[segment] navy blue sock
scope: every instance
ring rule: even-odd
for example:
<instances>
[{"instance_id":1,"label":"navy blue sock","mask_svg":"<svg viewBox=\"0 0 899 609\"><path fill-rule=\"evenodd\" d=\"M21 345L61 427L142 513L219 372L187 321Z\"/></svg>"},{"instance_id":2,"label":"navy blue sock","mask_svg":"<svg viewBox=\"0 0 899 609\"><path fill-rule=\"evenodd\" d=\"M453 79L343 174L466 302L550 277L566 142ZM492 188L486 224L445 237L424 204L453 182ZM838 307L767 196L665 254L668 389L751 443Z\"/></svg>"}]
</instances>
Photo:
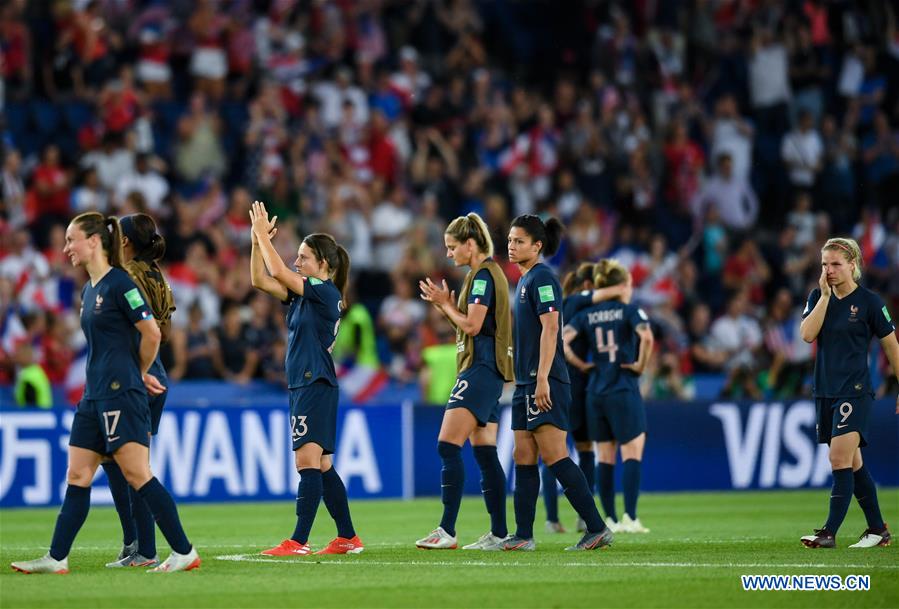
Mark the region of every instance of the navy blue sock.
<instances>
[{"instance_id":1,"label":"navy blue sock","mask_svg":"<svg viewBox=\"0 0 899 609\"><path fill-rule=\"evenodd\" d=\"M544 462L540 467L541 491L546 512L546 519L550 522L559 522L558 509L558 494L557 481L550 468Z\"/></svg>"},{"instance_id":2,"label":"navy blue sock","mask_svg":"<svg viewBox=\"0 0 899 609\"><path fill-rule=\"evenodd\" d=\"M569 457L565 457L550 466L557 479L561 482L564 492L572 506L586 525L588 532L595 533L602 531L605 527L583 474L578 467Z\"/></svg>"},{"instance_id":3,"label":"navy blue sock","mask_svg":"<svg viewBox=\"0 0 899 609\"><path fill-rule=\"evenodd\" d=\"M836 535L845 517L852 499L853 493L854 479L851 467L832 471L833 483L830 501L830 509L827 521L824 526L826 530L834 535Z\"/></svg>"},{"instance_id":4,"label":"navy blue sock","mask_svg":"<svg viewBox=\"0 0 899 609\"><path fill-rule=\"evenodd\" d=\"M157 553L155 533L155 522L151 511L137 491L129 486L133 514L136 527L138 544L138 552L143 556L150 558L155 557Z\"/></svg>"},{"instance_id":5,"label":"navy blue sock","mask_svg":"<svg viewBox=\"0 0 899 609\"><path fill-rule=\"evenodd\" d=\"M625 513L633 519L637 519L637 504L639 493L642 464L640 460L632 459L628 459L623 462L623 490Z\"/></svg>"},{"instance_id":6,"label":"navy blue sock","mask_svg":"<svg viewBox=\"0 0 899 609\"><path fill-rule=\"evenodd\" d=\"M533 526L536 510L536 504L540 489L540 476L537 465L515 465L515 487L513 497L517 536L526 539L533 539Z\"/></svg>"},{"instance_id":7,"label":"navy blue sock","mask_svg":"<svg viewBox=\"0 0 899 609\"><path fill-rule=\"evenodd\" d=\"M153 517L172 550L180 554L186 554L190 552L192 547L183 529L174 499L157 478L153 477L137 491L151 511Z\"/></svg>"},{"instance_id":8,"label":"navy blue sock","mask_svg":"<svg viewBox=\"0 0 899 609\"><path fill-rule=\"evenodd\" d=\"M352 539L356 535L351 518L345 485L334 467L322 473L322 494L325 505L336 525L338 536L347 539Z\"/></svg>"},{"instance_id":9,"label":"navy blue sock","mask_svg":"<svg viewBox=\"0 0 899 609\"><path fill-rule=\"evenodd\" d=\"M585 477L590 493L593 494L596 480L595 453L591 450L586 451L579 451L578 454L579 461L578 465Z\"/></svg>"},{"instance_id":10,"label":"navy blue sock","mask_svg":"<svg viewBox=\"0 0 899 609\"><path fill-rule=\"evenodd\" d=\"M118 465L115 461L108 461L101 464L105 472L115 507L121 524L123 535L123 544L128 545L134 542L137 536L136 528L133 515L131 498L128 484Z\"/></svg>"},{"instance_id":11,"label":"navy blue sock","mask_svg":"<svg viewBox=\"0 0 899 609\"><path fill-rule=\"evenodd\" d=\"M58 515L49 553L56 560L61 560L67 557L71 549L74 540L87 517L90 507L90 498L91 488L68 485L62 506Z\"/></svg>"},{"instance_id":12,"label":"navy blue sock","mask_svg":"<svg viewBox=\"0 0 899 609\"><path fill-rule=\"evenodd\" d=\"M598 465L598 494L606 517L611 519L617 522L618 520L615 504L615 484L614 475L615 465L601 462Z\"/></svg>"},{"instance_id":13,"label":"navy blue sock","mask_svg":"<svg viewBox=\"0 0 899 609\"><path fill-rule=\"evenodd\" d=\"M301 544L306 544L308 540L318 507L323 495L323 477L320 469L312 468L305 468L298 471L300 478L297 494L296 507L297 523L291 539Z\"/></svg>"},{"instance_id":14,"label":"navy blue sock","mask_svg":"<svg viewBox=\"0 0 899 609\"><path fill-rule=\"evenodd\" d=\"M864 464L861 468L854 472L854 494L865 515L868 528L878 531L885 527L879 505L875 482Z\"/></svg>"},{"instance_id":15,"label":"navy blue sock","mask_svg":"<svg viewBox=\"0 0 899 609\"><path fill-rule=\"evenodd\" d=\"M481 472L481 486L485 505L491 520L491 533L497 537L503 538L508 535L506 512L506 477L498 458L496 446L485 446L473 446L474 455Z\"/></svg>"},{"instance_id":16,"label":"navy blue sock","mask_svg":"<svg viewBox=\"0 0 899 609\"><path fill-rule=\"evenodd\" d=\"M461 447L448 442L438 441L438 453L442 461L441 480L441 495L444 509L440 525L449 535L454 537L456 533L455 526L462 498L465 477L464 466L461 454Z\"/></svg>"}]
</instances>

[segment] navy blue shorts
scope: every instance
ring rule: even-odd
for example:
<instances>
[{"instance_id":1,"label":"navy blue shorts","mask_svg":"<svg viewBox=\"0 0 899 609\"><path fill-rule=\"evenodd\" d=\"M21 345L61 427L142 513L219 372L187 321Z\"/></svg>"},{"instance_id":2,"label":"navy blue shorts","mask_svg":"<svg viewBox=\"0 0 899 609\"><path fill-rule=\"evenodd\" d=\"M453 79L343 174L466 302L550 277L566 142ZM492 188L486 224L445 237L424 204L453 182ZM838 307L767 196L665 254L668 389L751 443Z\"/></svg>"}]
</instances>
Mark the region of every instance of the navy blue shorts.
<instances>
[{"instance_id":1,"label":"navy blue shorts","mask_svg":"<svg viewBox=\"0 0 899 609\"><path fill-rule=\"evenodd\" d=\"M569 413L571 397L569 384L549 378L551 407L549 411L541 412L534 403L534 397L536 389L536 383L525 385L517 385L513 396L512 407L512 429L532 431L545 424L549 424L565 431L569 431Z\"/></svg>"},{"instance_id":2,"label":"navy blue shorts","mask_svg":"<svg viewBox=\"0 0 899 609\"><path fill-rule=\"evenodd\" d=\"M339 389L325 382L319 381L309 385L289 390L291 436L294 451L308 443L318 444L323 450L323 454L334 454L336 439L337 412Z\"/></svg>"},{"instance_id":3,"label":"navy blue shorts","mask_svg":"<svg viewBox=\"0 0 899 609\"><path fill-rule=\"evenodd\" d=\"M73 421L69 442L70 446L84 448L103 455L111 454L128 442L136 442L149 447L150 439L150 413L147 393L143 390L127 390L112 398L95 400L83 399L79 402Z\"/></svg>"},{"instance_id":4,"label":"navy blue shorts","mask_svg":"<svg viewBox=\"0 0 899 609\"><path fill-rule=\"evenodd\" d=\"M590 441L587 424L587 414L586 410L587 398L586 391L589 377L569 368L569 374L571 381L570 389L571 395L570 419L571 435L574 442L586 442Z\"/></svg>"},{"instance_id":5,"label":"navy blue shorts","mask_svg":"<svg viewBox=\"0 0 899 609\"><path fill-rule=\"evenodd\" d=\"M470 411L477 420L478 426L483 427L488 423L496 423L499 419L499 400L503 392L504 379L496 370L488 365L477 364L468 368L460 373L448 399L446 409L465 408Z\"/></svg>"},{"instance_id":6,"label":"navy blue shorts","mask_svg":"<svg viewBox=\"0 0 899 609\"><path fill-rule=\"evenodd\" d=\"M816 398L817 419L816 423L818 443L830 445L832 437L843 435L850 432L858 432L860 437L859 447L867 446L868 421L873 401L871 394L856 397L842 398Z\"/></svg>"},{"instance_id":7,"label":"navy blue shorts","mask_svg":"<svg viewBox=\"0 0 899 609\"><path fill-rule=\"evenodd\" d=\"M639 393L628 391L621 391L610 394L597 395L592 393L588 394L587 406L588 418L587 422L589 438L596 442L602 442L615 441L621 444L627 443L646 431L646 418L645 409L642 398Z\"/></svg>"}]
</instances>

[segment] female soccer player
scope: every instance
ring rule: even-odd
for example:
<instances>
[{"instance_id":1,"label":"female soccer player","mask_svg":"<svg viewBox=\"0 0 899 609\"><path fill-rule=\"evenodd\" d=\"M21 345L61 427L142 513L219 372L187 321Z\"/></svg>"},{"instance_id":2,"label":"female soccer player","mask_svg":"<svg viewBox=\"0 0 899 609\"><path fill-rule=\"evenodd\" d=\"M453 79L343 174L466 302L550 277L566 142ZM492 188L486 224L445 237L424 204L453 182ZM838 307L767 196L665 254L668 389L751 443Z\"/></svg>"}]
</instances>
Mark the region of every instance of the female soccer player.
<instances>
[{"instance_id":1,"label":"female soccer player","mask_svg":"<svg viewBox=\"0 0 899 609\"><path fill-rule=\"evenodd\" d=\"M454 219L445 230L444 239L448 257L458 266L470 266L456 304L444 281L441 287L429 279L420 282L421 298L434 304L456 328L458 377L449 397L438 439L438 452L442 460L441 487L444 510L440 525L426 537L417 541L415 546L425 549L455 549L457 545L455 526L464 487L464 467L460 451L466 440L470 440L481 474L481 484L485 503L491 519L491 529L475 542L462 548L494 551L501 550L503 540L507 535L505 489L506 478L498 458L496 448L500 398L504 383L513 379L511 322L508 283L503 271L493 259L494 246L487 226L478 214L471 213Z\"/></svg>"},{"instance_id":2,"label":"female soccer player","mask_svg":"<svg viewBox=\"0 0 899 609\"><path fill-rule=\"evenodd\" d=\"M583 310L566 323L563 333L565 354L570 364L588 374L586 422L590 439L596 442L600 465L599 495L607 518L617 522L615 507L614 472L618 445L622 449L625 514L616 527L619 532L648 533L648 529L641 524L637 514L642 455L645 444L646 416L637 378L645 369L653 349L653 337L648 318L641 309L631 304L632 284L630 273L616 260L604 259L595 265L594 283L597 287L624 286L623 296L599 303ZM592 359L590 363L575 348L578 339L587 341Z\"/></svg>"},{"instance_id":3,"label":"female soccer player","mask_svg":"<svg viewBox=\"0 0 899 609\"><path fill-rule=\"evenodd\" d=\"M881 515L874 481L864 465L860 448L867 445L867 424L873 396L868 365L868 353L872 334L878 338L895 374L899 379L899 348L890 314L880 297L857 283L861 276L862 260L858 244L849 238L831 238L822 247L822 269L817 288L809 296L800 327L801 337L808 342L817 341L814 381L814 394L816 401L818 442L829 444L833 478L829 514L823 527L801 538L802 544L812 548L834 548L836 535L845 517L854 494L866 517L867 528L852 548L864 548L890 545L891 537ZM896 411L899 415L899 396Z\"/></svg>"},{"instance_id":4,"label":"female soccer player","mask_svg":"<svg viewBox=\"0 0 899 609\"><path fill-rule=\"evenodd\" d=\"M118 219L95 212L87 212L76 217L67 228L64 252L73 265L83 267L91 278L82 290L81 324L88 343L87 371L84 395L78 406L71 429L66 493L57 521L49 553L40 559L11 563L12 568L25 573L67 573L70 548L89 511L91 481L104 456L111 454L128 482L146 503L172 550L171 556L150 571L161 572L191 570L200 566L200 558L184 533L173 498L153 475L149 465L150 413L147 395L161 395L166 389L149 371L158 351L160 330L139 289L122 267L121 234Z\"/></svg>"},{"instance_id":5,"label":"female soccer player","mask_svg":"<svg viewBox=\"0 0 899 609\"><path fill-rule=\"evenodd\" d=\"M158 264L165 253L165 239L157 233L155 221L146 214L139 213L120 218L124 268L140 289L151 310L160 329L162 343L168 342L171 316L175 309L172 292ZM155 524L149 509L134 489L129 486L114 460L105 460L102 464L107 476L115 505L122 525L124 547L116 560L106 565L107 567L154 566L159 562L156 551ZM167 395L167 391L157 395L149 395L150 421L150 434L156 435ZM158 354L148 371L164 386L169 385L166 373Z\"/></svg>"},{"instance_id":6,"label":"female soccer player","mask_svg":"<svg viewBox=\"0 0 899 609\"><path fill-rule=\"evenodd\" d=\"M516 474L514 501L517 531L503 542L504 550L534 550L533 525L539 488L538 454L562 485L567 498L586 524L587 532L571 550L591 550L612 544L612 534L599 515L583 474L568 456L566 437L569 425L570 387L562 349L560 316L562 295L559 282L548 266L540 262L540 256L553 254L559 246L563 226L554 217L545 223L536 215L521 215L513 221L508 237L508 259L517 265L522 275L515 292L514 303L515 372L516 386L512 409L512 425L515 441L513 454Z\"/></svg>"},{"instance_id":7,"label":"female soccer player","mask_svg":"<svg viewBox=\"0 0 899 609\"><path fill-rule=\"evenodd\" d=\"M344 483L332 465L331 455L335 450L338 395L339 391L331 352L338 330L350 265L348 254L330 235L318 233L307 235L299 247L294 265L296 272L289 270L270 242L275 233L276 216L270 220L264 204L256 201L249 212L252 225L251 276L253 286L277 298L289 306L287 314L288 340L286 368L290 402L290 422L296 468L300 476L296 505L297 522L293 536L261 554L275 556L307 556L313 554L308 539L319 504L322 499L336 524L338 536L316 554L359 554L364 548L353 527Z\"/></svg>"}]
</instances>

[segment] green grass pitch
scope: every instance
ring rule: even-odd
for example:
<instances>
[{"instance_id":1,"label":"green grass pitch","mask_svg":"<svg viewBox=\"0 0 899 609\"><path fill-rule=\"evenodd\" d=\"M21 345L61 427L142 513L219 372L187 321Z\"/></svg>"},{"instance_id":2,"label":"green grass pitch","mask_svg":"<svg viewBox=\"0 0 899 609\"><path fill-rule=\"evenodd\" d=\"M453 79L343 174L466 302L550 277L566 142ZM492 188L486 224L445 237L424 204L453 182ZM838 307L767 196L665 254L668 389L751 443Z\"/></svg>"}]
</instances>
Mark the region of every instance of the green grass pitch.
<instances>
[{"instance_id":1,"label":"green grass pitch","mask_svg":"<svg viewBox=\"0 0 899 609\"><path fill-rule=\"evenodd\" d=\"M292 502L245 504L185 505L180 508L186 529L204 559L199 571L174 574L146 574L143 569L111 570L102 566L120 550L118 521L112 508L93 509L71 553L69 576L21 575L8 568L9 561L39 557L46 551L56 514L56 509L0 510L0 607L117 607L136 608L227 607L512 607L815 607L899 607L899 545L857 551L847 547L865 527L858 505L853 505L834 550L808 550L797 539L821 523L826 514L828 491L821 491L664 494L645 494L641 499L641 520L653 531L645 535L618 534L611 549L592 552L563 552L579 535L544 533L542 507L538 511L536 552L421 551L412 544L438 523L441 507L439 500L352 502L355 524L367 548L362 555L280 559L258 556L258 552L290 535L295 519ZM743 592L740 574L866 574L871 576L871 591ZM460 543L470 543L487 529L487 515L479 498L465 498L458 527ZM310 542L321 548L335 533L324 505L319 511ZM888 521L899 516L899 489L880 490L881 503ZM573 530L574 515L563 496L559 503L564 524ZM169 554L162 536L157 535L161 555Z\"/></svg>"}]
</instances>

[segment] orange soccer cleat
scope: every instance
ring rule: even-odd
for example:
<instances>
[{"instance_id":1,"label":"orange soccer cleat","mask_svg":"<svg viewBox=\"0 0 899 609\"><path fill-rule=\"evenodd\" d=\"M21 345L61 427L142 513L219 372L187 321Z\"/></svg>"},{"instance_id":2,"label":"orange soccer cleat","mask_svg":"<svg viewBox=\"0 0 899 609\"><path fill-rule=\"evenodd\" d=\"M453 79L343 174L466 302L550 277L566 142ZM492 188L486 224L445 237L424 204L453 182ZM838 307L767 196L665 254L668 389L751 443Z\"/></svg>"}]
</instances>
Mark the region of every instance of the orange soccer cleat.
<instances>
[{"instance_id":1,"label":"orange soccer cleat","mask_svg":"<svg viewBox=\"0 0 899 609\"><path fill-rule=\"evenodd\" d=\"M357 535L350 539L338 537L333 540L323 549L314 553L319 555L328 554L358 554L364 551L364 546Z\"/></svg>"}]
</instances>

